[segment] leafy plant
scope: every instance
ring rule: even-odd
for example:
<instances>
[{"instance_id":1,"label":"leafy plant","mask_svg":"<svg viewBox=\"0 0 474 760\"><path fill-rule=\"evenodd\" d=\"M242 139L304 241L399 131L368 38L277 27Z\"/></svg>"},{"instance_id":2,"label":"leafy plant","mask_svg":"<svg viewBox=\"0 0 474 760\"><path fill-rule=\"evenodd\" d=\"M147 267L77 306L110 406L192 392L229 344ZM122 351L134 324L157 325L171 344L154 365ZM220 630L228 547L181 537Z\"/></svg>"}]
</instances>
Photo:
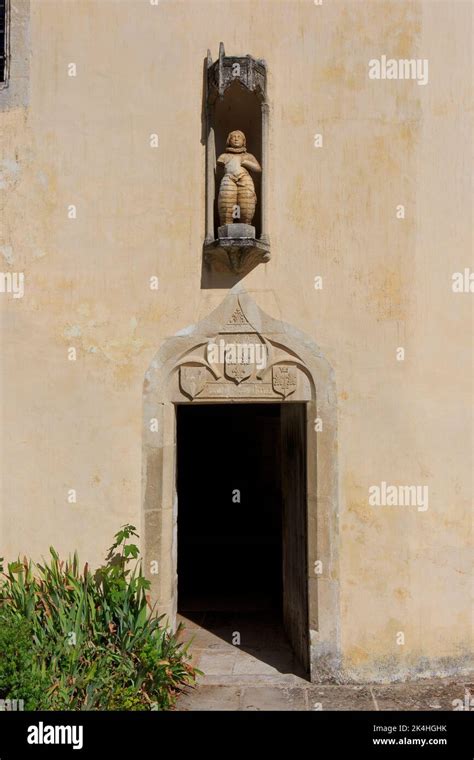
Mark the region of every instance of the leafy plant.
<instances>
[{"instance_id":1,"label":"leafy plant","mask_svg":"<svg viewBox=\"0 0 474 760\"><path fill-rule=\"evenodd\" d=\"M41 702L46 684L41 672L36 666L35 656L32 645L32 635L31 626L28 621L15 619L11 616L0 614L0 697L4 699L12 699L23 700L23 707L28 710L33 709Z\"/></svg>"},{"instance_id":2,"label":"leafy plant","mask_svg":"<svg viewBox=\"0 0 474 760\"><path fill-rule=\"evenodd\" d=\"M143 576L138 547L128 541L138 535L134 526L125 524L117 534L103 565L93 574L86 563L81 573L77 553L64 562L51 546L49 563L36 564L25 558L9 564L0 584L0 625L4 626L4 638L9 642L0 672L0 698L23 698L30 709L114 710L170 709L181 689L194 683L197 671L190 665L187 647L178 641L181 626L174 635L150 606L147 592L150 584ZM31 676L31 682L11 665L20 650L20 661ZM13 647L12 640L16 637L21 644L20 649Z\"/></svg>"}]
</instances>

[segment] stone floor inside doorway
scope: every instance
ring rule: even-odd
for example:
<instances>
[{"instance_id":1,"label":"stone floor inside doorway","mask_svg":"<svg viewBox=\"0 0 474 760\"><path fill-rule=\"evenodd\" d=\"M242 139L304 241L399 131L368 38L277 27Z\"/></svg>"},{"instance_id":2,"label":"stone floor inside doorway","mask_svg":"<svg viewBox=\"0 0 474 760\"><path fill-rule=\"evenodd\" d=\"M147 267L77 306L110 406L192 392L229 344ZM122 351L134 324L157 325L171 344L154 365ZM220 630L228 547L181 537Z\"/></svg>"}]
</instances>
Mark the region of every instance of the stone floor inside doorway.
<instances>
[{"instance_id":1,"label":"stone floor inside doorway","mask_svg":"<svg viewBox=\"0 0 474 760\"><path fill-rule=\"evenodd\" d=\"M179 697L176 709L180 711L250 711L267 710L294 711L325 710L407 710L452 711L458 699L464 705L474 698L474 683L467 678L434 679L383 685L324 685L310 684L296 662L280 626L270 615L261 612L246 616L245 621L231 613L221 612L183 613L177 617L186 627L181 636L184 641L191 640L192 663L203 672L195 688L189 689ZM232 644L232 635L237 630L240 634L240 646Z\"/></svg>"}]
</instances>

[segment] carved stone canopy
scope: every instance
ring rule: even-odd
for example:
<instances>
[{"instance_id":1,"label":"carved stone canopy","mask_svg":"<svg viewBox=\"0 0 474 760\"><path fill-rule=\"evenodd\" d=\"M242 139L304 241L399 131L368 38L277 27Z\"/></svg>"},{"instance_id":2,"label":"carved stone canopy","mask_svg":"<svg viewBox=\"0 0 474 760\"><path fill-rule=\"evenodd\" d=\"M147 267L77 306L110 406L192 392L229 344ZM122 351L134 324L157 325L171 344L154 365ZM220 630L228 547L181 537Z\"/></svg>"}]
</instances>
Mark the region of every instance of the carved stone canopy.
<instances>
[{"instance_id":1,"label":"carved stone canopy","mask_svg":"<svg viewBox=\"0 0 474 760\"><path fill-rule=\"evenodd\" d=\"M265 62L260 59L254 59L250 54L243 57L235 56L225 56L224 43L220 42L218 60L213 63L211 54L209 50L207 56L207 99L209 104L213 103L218 97L222 99L227 88L236 82L250 91L255 92L262 103L266 97L266 69Z\"/></svg>"}]
</instances>

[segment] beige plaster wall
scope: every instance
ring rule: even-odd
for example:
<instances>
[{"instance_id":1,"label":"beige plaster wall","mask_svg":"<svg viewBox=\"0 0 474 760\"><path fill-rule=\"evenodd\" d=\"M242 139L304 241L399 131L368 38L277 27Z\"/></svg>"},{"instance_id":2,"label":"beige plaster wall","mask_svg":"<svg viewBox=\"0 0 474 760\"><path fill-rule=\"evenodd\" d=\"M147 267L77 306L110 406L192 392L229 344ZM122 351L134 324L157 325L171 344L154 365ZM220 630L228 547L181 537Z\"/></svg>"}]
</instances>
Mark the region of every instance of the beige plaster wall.
<instances>
[{"instance_id":1,"label":"beige plaster wall","mask_svg":"<svg viewBox=\"0 0 474 760\"><path fill-rule=\"evenodd\" d=\"M30 63L16 64L12 48L11 85L21 82L23 95L16 99L1 91L1 270L25 273L25 297L0 294L1 328L2 501L0 515L0 555L44 554L51 543L63 553L77 548L82 558L98 563L120 523L140 520L143 377L163 339L204 317L225 298L226 290L201 290L201 253L204 234L204 146L202 140L202 61L209 47L215 59L222 39L228 54L250 54L267 60L269 76L269 226L273 259L247 276L243 284L263 310L311 335L334 369L338 389L341 628L344 663L348 676L360 678L452 671L463 667L472 644L469 594L472 520L472 294L451 292L451 274L471 265L472 212L470 207L472 4L465 2L376 0L315 4L309 0L161 0L155 7L147 0L30 0L12 0L13 18L27 26ZM429 59L429 82L368 80L368 60L382 56ZM429 486L429 508L368 506L368 488L381 482ZM405 204L406 219L396 219L396 205ZM159 149L150 148L150 133L159 134ZM323 148L314 148L314 133L323 134ZM68 489L77 489L77 504L68 503ZM149 289L151 276L159 276L159 291ZM68 205L77 205L77 219L68 219ZM405 361L396 361L396 347L405 347ZM316 275L323 276L323 290L313 289ZM67 76L70 62L77 64L77 77ZM76 347L77 361L68 361L68 348ZM397 645L398 632L404 632L405 645Z\"/></svg>"}]
</instances>

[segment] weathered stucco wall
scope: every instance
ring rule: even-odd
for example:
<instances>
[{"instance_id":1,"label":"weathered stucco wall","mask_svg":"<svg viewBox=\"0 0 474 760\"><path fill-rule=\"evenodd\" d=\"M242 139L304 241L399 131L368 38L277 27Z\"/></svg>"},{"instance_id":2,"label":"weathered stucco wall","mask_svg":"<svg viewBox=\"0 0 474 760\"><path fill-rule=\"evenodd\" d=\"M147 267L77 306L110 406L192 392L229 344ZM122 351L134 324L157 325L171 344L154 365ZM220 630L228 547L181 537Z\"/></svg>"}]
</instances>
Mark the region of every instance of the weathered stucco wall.
<instances>
[{"instance_id":1,"label":"weathered stucco wall","mask_svg":"<svg viewBox=\"0 0 474 760\"><path fill-rule=\"evenodd\" d=\"M23 24L23 43L30 48L29 72L23 52L17 63L12 45L11 89L1 91L1 263L3 272L25 272L24 298L0 292L1 326L2 493L0 555L44 554L51 543L64 553L75 549L92 563L98 563L120 523L140 520L143 380L148 365L165 338L204 317L224 299L226 290L200 289L205 200L202 110L203 59L209 47L215 59L222 39L229 54L250 54L266 59L269 73L269 225L273 260L245 277L244 286L263 310L312 336L334 369L338 392L341 630L346 677L371 679L464 668L471 644L470 581L472 474L472 293L452 293L452 274L470 266L472 222L470 203L472 7L469 2L310 2L164 0L48 2L13 0L12 22ZM429 83L368 79L368 60L382 57L429 59ZM382 483L429 486L429 507L369 505L369 487ZM68 489L77 490L77 503L68 503ZM149 147L152 133L159 134L159 148ZM323 134L323 147L314 147L314 134ZM152 276L159 277L159 291L149 289ZM405 205L405 219L395 216L398 204ZM323 289L314 289L314 277L323 276ZM69 205L76 205L77 219L68 218ZM397 347L405 348L405 361L397 361ZM77 76L68 76L68 64L76 63ZM77 348L77 361L67 358L70 347Z\"/></svg>"}]
</instances>

